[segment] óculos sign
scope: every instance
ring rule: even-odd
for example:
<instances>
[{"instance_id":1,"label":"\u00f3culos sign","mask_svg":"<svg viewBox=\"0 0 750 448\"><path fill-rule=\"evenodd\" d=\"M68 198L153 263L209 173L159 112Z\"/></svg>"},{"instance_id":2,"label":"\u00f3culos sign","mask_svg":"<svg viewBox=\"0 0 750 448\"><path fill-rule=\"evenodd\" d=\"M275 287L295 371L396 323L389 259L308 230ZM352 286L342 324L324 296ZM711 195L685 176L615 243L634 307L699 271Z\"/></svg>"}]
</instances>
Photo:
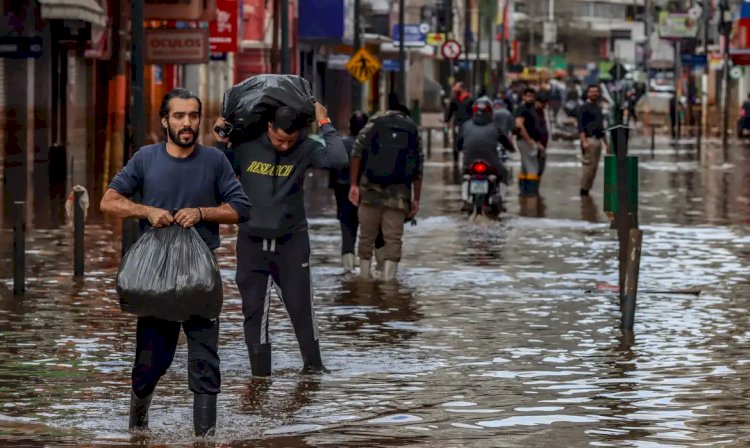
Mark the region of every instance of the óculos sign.
<instances>
[{"instance_id":1,"label":"\u00f3culos sign","mask_svg":"<svg viewBox=\"0 0 750 448\"><path fill-rule=\"evenodd\" d=\"M192 28L190 29L147 29L145 37L146 47L145 58L147 64L201 64L209 61L209 33L207 28Z\"/></svg>"}]
</instances>

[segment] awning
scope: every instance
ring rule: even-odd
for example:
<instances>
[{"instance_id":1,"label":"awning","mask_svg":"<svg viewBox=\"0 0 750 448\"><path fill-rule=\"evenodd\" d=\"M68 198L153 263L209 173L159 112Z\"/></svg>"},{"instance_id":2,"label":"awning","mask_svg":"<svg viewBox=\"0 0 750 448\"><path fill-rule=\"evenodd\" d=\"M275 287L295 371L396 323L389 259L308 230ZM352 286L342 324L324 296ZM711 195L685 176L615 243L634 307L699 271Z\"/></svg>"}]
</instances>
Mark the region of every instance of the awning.
<instances>
[{"instance_id":1,"label":"awning","mask_svg":"<svg viewBox=\"0 0 750 448\"><path fill-rule=\"evenodd\" d=\"M45 20L77 20L86 22L105 27L107 18L103 9L96 0L39 0L41 7L41 18Z\"/></svg>"}]
</instances>

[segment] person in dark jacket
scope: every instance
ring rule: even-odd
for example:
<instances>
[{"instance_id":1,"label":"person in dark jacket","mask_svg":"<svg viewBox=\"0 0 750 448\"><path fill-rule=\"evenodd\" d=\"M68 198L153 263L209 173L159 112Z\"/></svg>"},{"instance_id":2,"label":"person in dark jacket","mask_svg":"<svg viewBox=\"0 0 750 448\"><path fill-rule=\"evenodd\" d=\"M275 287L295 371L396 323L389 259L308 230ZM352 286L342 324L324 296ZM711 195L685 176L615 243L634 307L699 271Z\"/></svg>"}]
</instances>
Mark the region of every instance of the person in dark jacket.
<instances>
[{"instance_id":1,"label":"person in dark jacket","mask_svg":"<svg viewBox=\"0 0 750 448\"><path fill-rule=\"evenodd\" d=\"M307 124L294 109L284 106L278 108L265 133L256 139L233 146L235 168L240 176L240 181L254 208L249 221L240 226L237 239L237 266L236 279L243 303L244 331L253 376L268 376L271 372L271 346L269 337L270 289L275 288L289 315L300 347L304 372L316 373L327 372L322 362L319 346L319 331L314 309L311 287L310 246L304 202L304 180L308 168L332 169L345 168L348 160L345 146L327 116L327 111L320 103L315 103L315 112L318 126L325 145L305 136L304 129ZM221 128L225 123L221 117L213 128ZM214 136L218 141L229 142L214 131Z\"/></svg>"},{"instance_id":2,"label":"person in dark jacket","mask_svg":"<svg viewBox=\"0 0 750 448\"><path fill-rule=\"evenodd\" d=\"M459 151L457 145L458 137L460 133L461 126L470 119L472 115L473 101L471 95L466 89L464 83L460 82L456 82L453 87L454 98L451 101L446 115L443 121L447 124L453 120L453 130L454 152L453 151L454 161L458 161L458 155Z\"/></svg>"},{"instance_id":3,"label":"person in dark jacket","mask_svg":"<svg viewBox=\"0 0 750 448\"><path fill-rule=\"evenodd\" d=\"M355 245L359 223L357 213L357 207L349 201L348 196L351 183L348 164L344 169L335 169L330 171L329 188L333 188L337 206L337 218L340 223L342 238L342 262L344 269L350 272L354 272L355 256ZM354 142L359 132L363 129L369 118L367 114L361 111L356 111L350 119L349 126L350 135L342 139L350 159Z\"/></svg>"},{"instance_id":4,"label":"person in dark jacket","mask_svg":"<svg viewBox=\"0 0 750 448\"><path fill-rule=\"evenodd\" d=\"M103 213L119 218L139 218L142 231L152 226L157 228L179 225L185 228L194 227L210 249L216 249L220 244L219 224L233 224L249 220L250 204L228 161L219 150L197 144L202 108L199 98L186 89L177 88L165 95L160 108L161 123L168 141L141 147L111 182L101 201L100 208ZM218 353L219 319L209 319L195 316L183 322L170 321L153 317L138 317L136 333L136 354L132 374L129 426L131 430L148 430L148 415L151 402L157 383L170 367L176 351L181 328L186 335L188 350L188 385L194 396L194 427L197 437L214 434L216 423L216 399L221 386L220 363ZM133 202L130 198L137 193L141 194L140 204ZM178 210L173 216L171 210Z\"/></svg>"}]
</instances>

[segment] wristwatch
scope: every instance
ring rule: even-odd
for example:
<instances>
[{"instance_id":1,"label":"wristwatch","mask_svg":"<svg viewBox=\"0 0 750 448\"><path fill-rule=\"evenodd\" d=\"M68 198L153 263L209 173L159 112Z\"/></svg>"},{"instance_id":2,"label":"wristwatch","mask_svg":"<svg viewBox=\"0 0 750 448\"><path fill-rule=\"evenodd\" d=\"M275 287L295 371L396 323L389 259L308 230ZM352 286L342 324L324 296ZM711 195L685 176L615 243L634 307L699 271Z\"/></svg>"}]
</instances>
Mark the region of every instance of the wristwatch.
<instances>
[{"instance_id":1,"label":"wristwatch","mask_svg":"<svg viewBox=\"0 0 750 448\"><path fill-rule=\"evenodd\" d=\"M331 124L331 120L327 117L319 121L318 122L318 126L321 127L326 124Z\"/></svg>"}]
</instances>

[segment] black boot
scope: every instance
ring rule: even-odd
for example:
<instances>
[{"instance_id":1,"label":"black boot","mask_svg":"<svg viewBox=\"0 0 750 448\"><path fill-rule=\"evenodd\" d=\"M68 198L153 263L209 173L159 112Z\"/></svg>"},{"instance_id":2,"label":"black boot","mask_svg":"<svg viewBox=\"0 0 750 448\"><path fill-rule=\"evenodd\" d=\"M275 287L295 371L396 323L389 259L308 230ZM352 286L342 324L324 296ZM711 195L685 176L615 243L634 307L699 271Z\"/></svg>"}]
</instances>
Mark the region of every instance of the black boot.
<instances>
[{"instance_id":1,"label":"black boot","mask_svg":"<svg viewBox=\"0 0 750 448\"><path fill-rule=\"evenodd\" d=\"M142 399L137 397L131 389L131 395L129 417L129 430L138 430L142 431L148 429L148 413L151 402L152 401L153 393Z\"/></svg>"},{"instance_id":2,"label":"black boot","mask_svg":"<svg viewBox=\"0 0 750 448\"><path fill-rule=\"evenodd\" d=\"M330 373L330 371L324 367L322 362L319 345L319 341L314 341L300 346L303 362L303 373L312 373L316 374L323 373Z\"/></svg>"},{"instance_id":3,"label":"black boot","mask_svg":"<svg viewBox=\"0 0 750 448\"><path fill-rule=\"evenodd\" d=\"M271 343L266 343L264 344L254 344L248 349L252 375L258 377L266 377L271 375Z\"/></svg>"},{"instance_id":4,"label":"black boot","mask_svg":"<svg viewBox=\"0 0 750 448\"><path fill-rule=\"evenodd\" d=\"M199 437L215 436L216 421L217 417L217 395L201 394L196 393L194 396L193 414L195 435Z\"/></svg>"}]
</instances>

